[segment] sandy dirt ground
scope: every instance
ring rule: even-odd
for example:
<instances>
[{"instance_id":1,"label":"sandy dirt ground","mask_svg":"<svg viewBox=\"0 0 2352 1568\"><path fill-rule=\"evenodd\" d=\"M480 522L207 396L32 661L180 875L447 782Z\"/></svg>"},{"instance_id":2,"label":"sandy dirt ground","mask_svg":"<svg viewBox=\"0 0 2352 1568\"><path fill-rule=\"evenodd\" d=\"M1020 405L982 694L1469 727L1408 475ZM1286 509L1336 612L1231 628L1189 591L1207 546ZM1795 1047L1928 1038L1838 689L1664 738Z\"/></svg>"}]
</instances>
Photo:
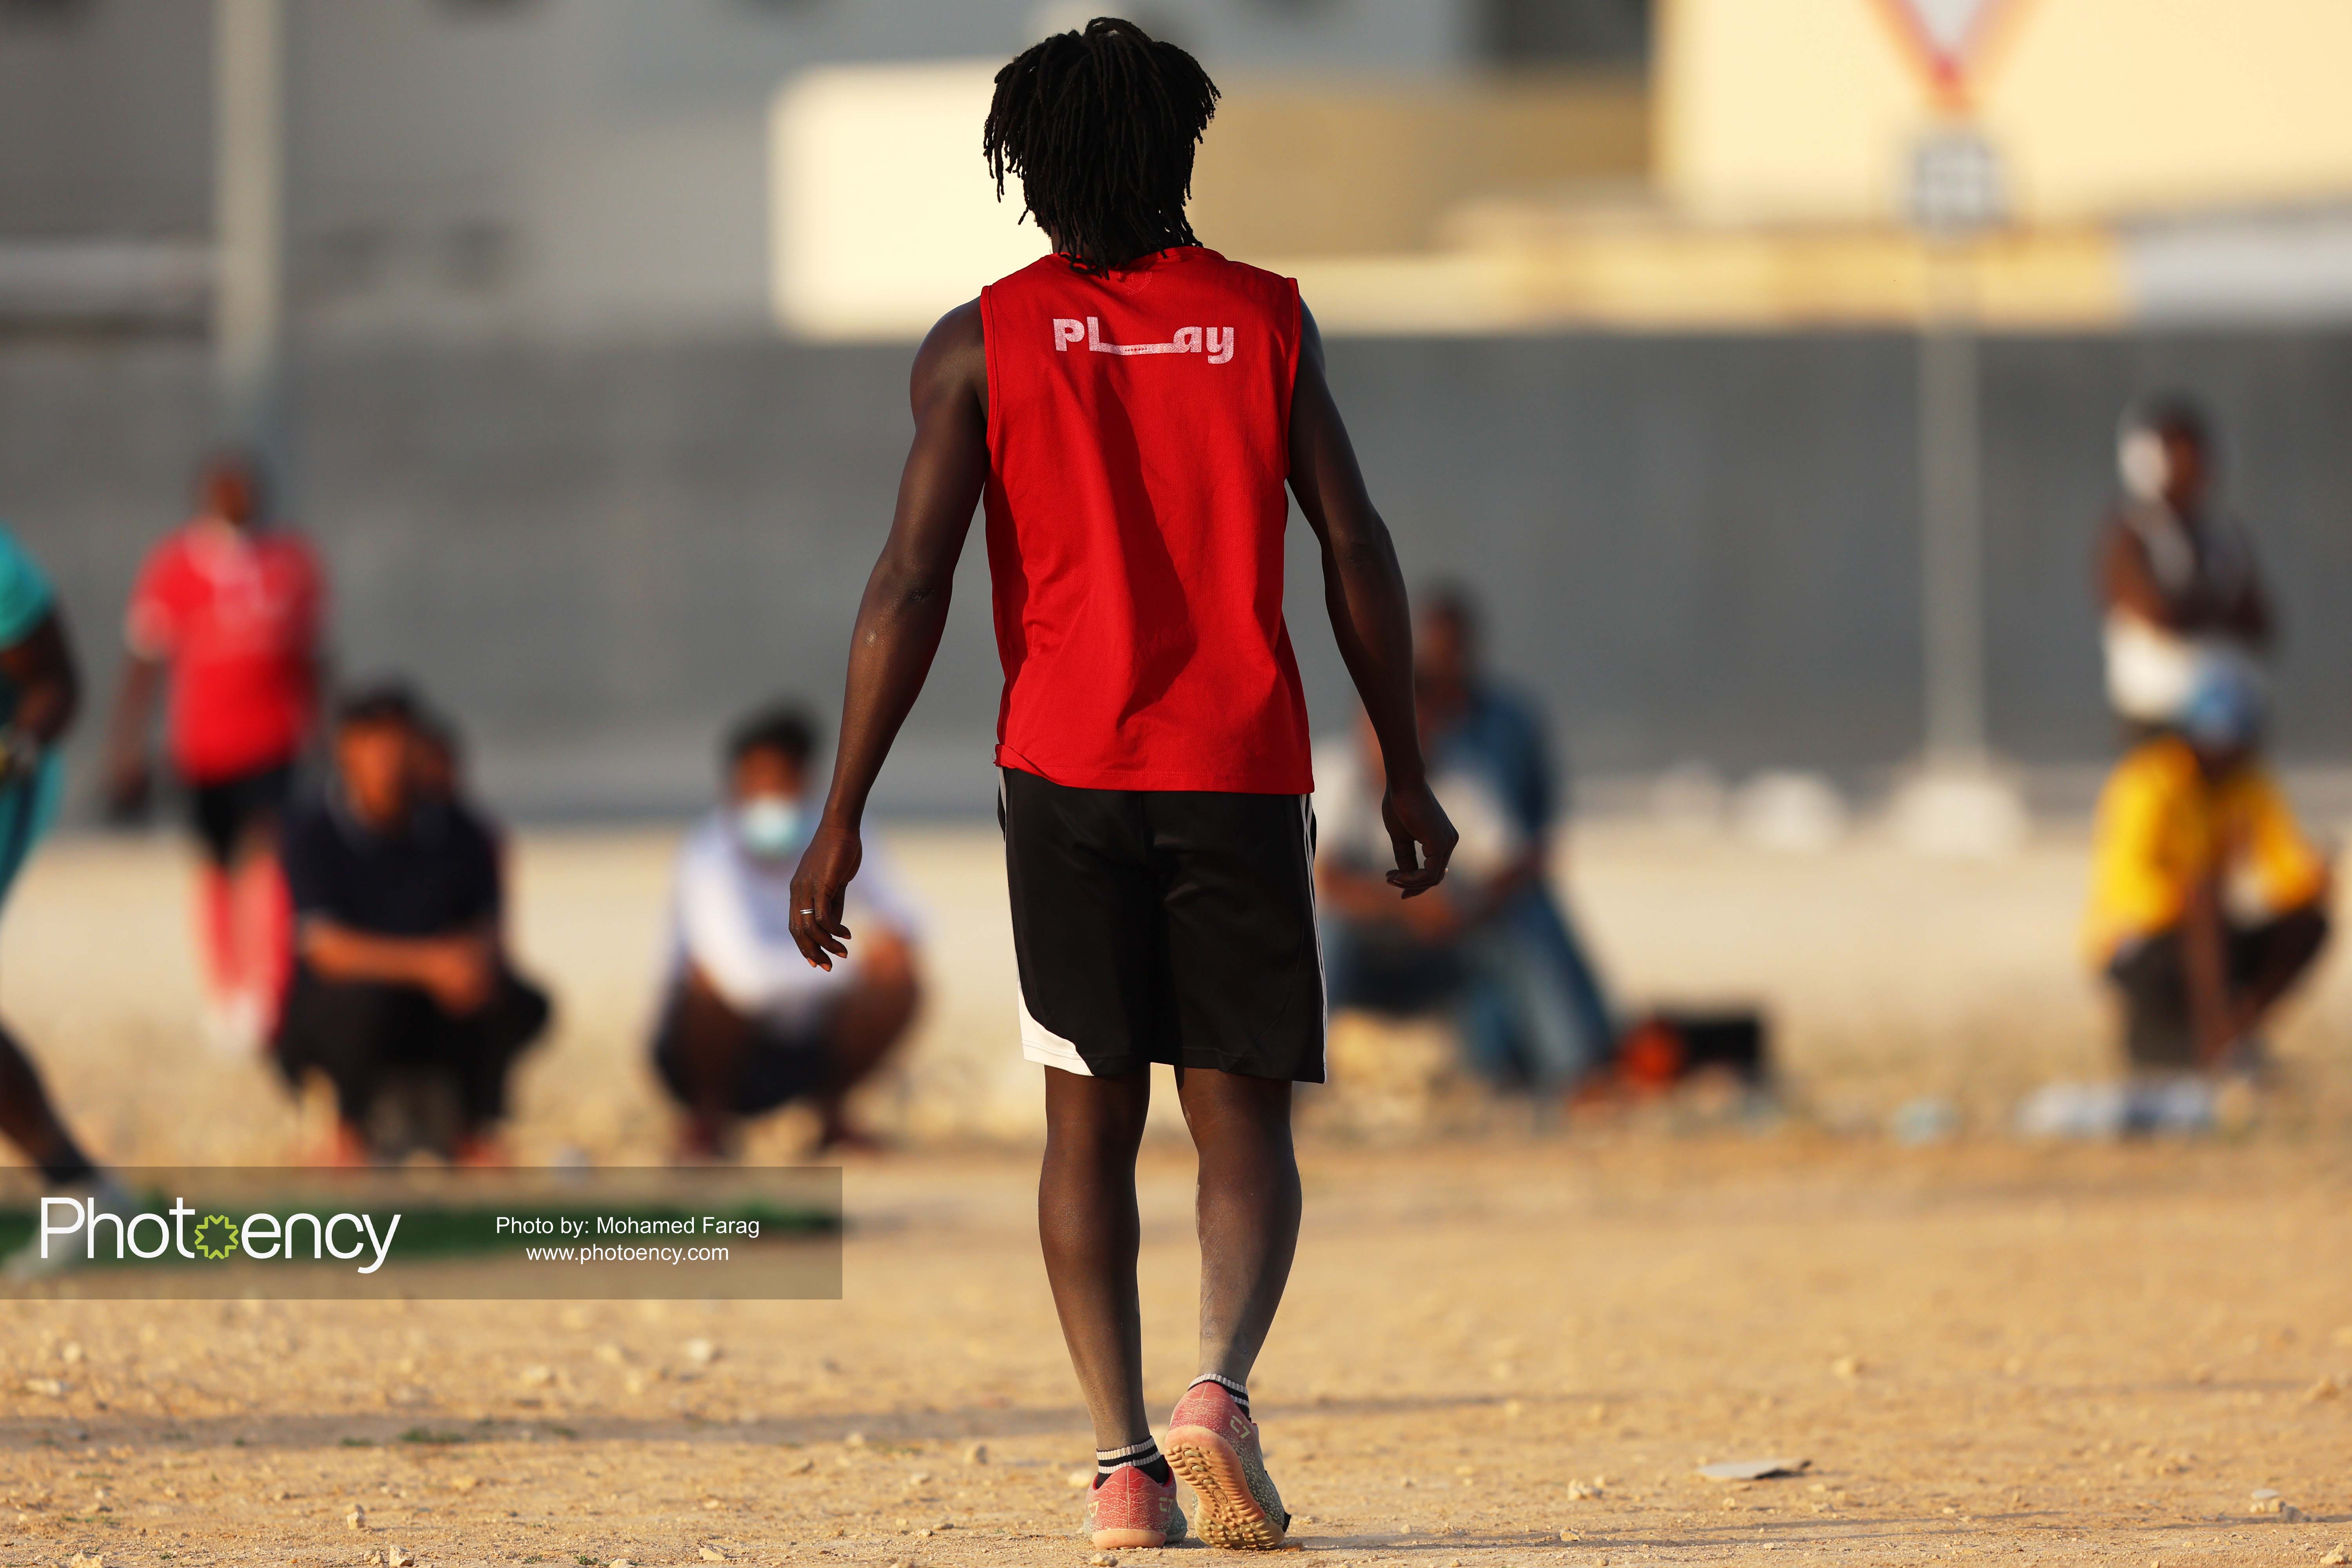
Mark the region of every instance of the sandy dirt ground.
<instances>
[{"instance_id":1,"label":"sandy dirt ground","mask_svg":"<svg viewBox=\"0 0 2352 1568\"><path fill-rule=\"evenodd\" d=\"M2072 952L2081 847L2058 838L1999 865L1937 866L1868 843L1795 859L1629 829L1581 835L1572 854L1579 908L1630 995L1769 1004L1787 1070L1787 1110L1763 1119L1685 1109L1537 1132L1505 1107L1474 1138L1395 1143L1310 1140L1307 1225L1292 1293L1255 1384L1301 1547L1327 1563L1496 1568L1643 1562L2320 1563L2352 1538L2352 1151L2345 971L2332 965L2280 1037L2289 1085L2248 1131L2189 1145L2053 1147L2017 1142L2004 1119L2022 1088L2102 1067L2104 1018ZM1031 1223L1035 1072L1013 1062L999 872L984 834L901 834L893 847L931 910L931 1004L920 1042L870 1107L910 1148L851 1168L845 1300L776 1303L26 1302L0 1318L0 1563L1087 1563L1070 1476L1090 1447L1047 1303ZM257 1064L213 1056L197 1037L176 847L68 840L33 868L0 942L0 1000L100 1150L127 1163L271 1163L291 1156L309 1129ZM518 946L558 992L565 1022L526 1073L513 1139L523 1159L658 1160L669 1131L638 1060L658 962L666 837L529 837L518 845ZM1164 1408L1191 1368L1190 1163L1179 1142L1147 1152L1144 1269L1152 1402ZM1962 1109L1957 1140L1908 1149L1884 1135L1887 1110L1923 1093ZM1760 1455L1811 1461L1798 1478L1731 1487L1697 1477L1699 1463ZM758 1150L790 1159L795 1130L782 1126Z\"/></svg>"},{"instance_id":2,"label":"sandy dirt ground","mask_svg":"<svg viewBox=\"0 0 2352 1568\"><path fill-rule=\"evenodd\" d=\"M1911 1152L1795 1134L1666 1139L1645 1133L1557 1143L1309 1151L1309 1217L1291 1295L1255 1385L1300 1549L1323 1563L1517 1568L1644 1562L2317 1563L2352 1535L2352 1281L2342 1226L2352 1172L2341 1152L2295 1144L2043 1151L1988 1142ZM58 1303L13 1309L0 1331L0 1563L418 1563L1085 1564L1072 1473L1089 1451L1034 1251L1028 1160L1011 1153L918 1156L852 1170L845 1300L835 1303ZM1189 1168L1178 1151L1157 1151L1148 1165L1143 1267L1153 1404L1165 1407L1190 1370ZM1759 1455L1811 1461L1798 1478L1729 1487L1696 1476L1700 1462Z\"/></svg>"}]
</instances>

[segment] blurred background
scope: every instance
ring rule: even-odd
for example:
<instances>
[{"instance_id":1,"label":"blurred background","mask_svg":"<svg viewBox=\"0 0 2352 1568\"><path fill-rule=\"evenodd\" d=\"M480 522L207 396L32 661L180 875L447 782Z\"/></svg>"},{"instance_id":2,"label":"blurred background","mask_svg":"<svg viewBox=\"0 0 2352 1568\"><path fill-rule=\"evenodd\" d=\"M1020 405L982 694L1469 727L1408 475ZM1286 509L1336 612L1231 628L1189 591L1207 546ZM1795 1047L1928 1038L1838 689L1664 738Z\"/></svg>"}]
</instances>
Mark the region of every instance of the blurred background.
<instances>
[{"instance_id":1,"label":"blurred background","mask_svg":"<svg viewBox=\"0 0 2352 1568\"><path fill-rule=\"evenodd\" d=\"M1637 989L1736 994L1778 1008L1795 1059L1951 1045L1953 1060L2095 1045L2095 993L2072 948L2082 820L2116 740L2102 695L2092 544L2113 500L2116 414L2153 387L2189 388L2219 418L2224 491L2258 538L2284 624L2274 743L2299 798L2325 822L2351 812L2352 711L2334 689L2352 648L2352 128L2336 76L2352 51L2352 10L2330 0L1149 0L1135 19L1197 52L1226 91L1199 162L1193 217L1205 244L1297 276L1329 341L1333 381L1412 580L1456 579L1485 602L1491 658L1549 718L1590 821L1593 942ZM908 349L936 315L1045 248L983 175L978 127L1002 60L1091 6L982 0L0 0L0 510L56 576L96 693L111 689L122 605L143 552L188 511L194 466L226 430L260 440L331 573L339 667L410 672L463 722L479 792L511 820L660 832L711 798L714 736L729 716L777 691L834 704L856 598L885 531L904 449ZM935 999L916 1062L1011 1054L985 816L997 673L976 549L938 668L884 778L881 810L915 832L908 867L943 917ZM1994 867L1907 860L1866 832L1935 730L1945 759L1993 768L2041 826ZM656 955L661 862L650 848L609 865L618 934L542 962L584 976L566 1026L633 1037L645 1001L594 952ZM1341 730L1352 711L1303 530L1293 529L1292 619L1318 730ZM1832 860L1705 862L1759 777L1806 784L1739 855L1811 847ZM1918 961L1939 930L1990 945L1985 968ZM525 841L523 879L572 876ZM581 901L530 921L601 919Z\"/></svg>"},{"instance_id":2,"label":"blurred background","mask_svg":"<svg viewBox=\"0 0 2352 1568\"><path fill-rule=\"evenodd\" d=\"M1965 118L1996 157L2001 212L1961 258L1982 323L1987 723L1999 751L2042 770L2095 767L2107 755L2085 563L2112 485L2108 432L2126 396L2154 384L2194 385L2222 417L2231 494L2256 525L2286 605L2280 746L2306 764L2352 754L2352 710L2330 698L2352 631L2326 609L2352 581L2352 448L2340 438L2352 360L2352 128L2329 78L2352 22L2331 0L1159 0L1142 19L1200 53L1227 91L1197 178L1196 226L1210 245L1296 273L1325 328L1369 473L1416 579L1442 568L1489 595L1497 663L1538 689L1587 779L1639 778L1677 764L1812 767L1864 788L1916 752L1922 737L1916 341L1932 266L1908 203L1920 140ZM292 507L331 560L344 663L412 669L469 721L490 793L539 814L677 809L703 798L710 727L748 700L786 684L828 693L903 456L906 346L942 310L1043 248L982 177L975 130L996 64L1088 8L1003 0L289 0L282 5L284 324ZM103 688L113 618L145 543L185 509L191 466L215 430L207 334L217 132L213 7L177 0L4 0L0 19L0 501L61 578ZM964 616L886 786L900 806L971 813L982 796L995 664L982 616ZM1326 637L1300 638L1319 721L1339 717L1345 683Z\"/></svg>"}]
</instances>

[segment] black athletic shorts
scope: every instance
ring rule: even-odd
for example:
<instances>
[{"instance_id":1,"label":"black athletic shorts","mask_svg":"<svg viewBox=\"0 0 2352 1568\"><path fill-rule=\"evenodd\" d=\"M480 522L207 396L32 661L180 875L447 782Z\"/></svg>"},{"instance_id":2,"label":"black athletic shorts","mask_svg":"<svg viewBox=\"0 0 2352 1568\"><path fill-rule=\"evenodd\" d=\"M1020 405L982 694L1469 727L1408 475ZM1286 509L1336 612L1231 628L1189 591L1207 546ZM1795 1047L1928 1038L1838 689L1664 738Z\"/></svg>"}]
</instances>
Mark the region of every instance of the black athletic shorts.
<instances>
[{"instance_id":1,"label":"black athletic shorts","mask_svg":"<svg viewBox=\"0 0 2352 1568\"><path fill-rule=\"evenodd\" d=\"M188 792L194 826L209 859L223 868L233 862L239 846L258 818L282 816L293 789L296 769L290 761L230 777L190 785Z\"/></svg>"},{"instance_id":2,"label":"black athletic shorts","mask_svg":"<svg viewBox=\"0 0 2352 1568\"><path fill-rule=\"evenodd\" d=\"M1314 821L1308 796L1232 793L1071 789L1009 767L1003 770L1000 800L1022 1001L1023 1053L1028 1059L1081 1075L1114 1077L1155 1062L1277 1079L1319 1083L1325 1079L1325 995L1313 893Z\"/></svg>"}]
</instances>

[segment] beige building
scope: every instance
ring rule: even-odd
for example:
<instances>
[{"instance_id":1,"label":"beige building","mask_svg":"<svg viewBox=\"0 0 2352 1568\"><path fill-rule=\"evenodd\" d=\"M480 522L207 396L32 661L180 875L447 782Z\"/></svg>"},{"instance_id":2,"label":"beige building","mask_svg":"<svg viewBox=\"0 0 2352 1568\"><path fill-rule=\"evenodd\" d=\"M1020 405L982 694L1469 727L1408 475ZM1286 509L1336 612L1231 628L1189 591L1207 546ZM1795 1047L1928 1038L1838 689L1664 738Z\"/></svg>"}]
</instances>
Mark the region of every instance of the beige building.
<instances>
[{"instance_id":1,"label":"beige building","mask_svg":"<svg viewBox=\"0 0 2352 1568\"><path fill-rule=\"evenodd\" d=\"M1901 218L1912 149L1923 136L1957 124L1977 129L1999 156L2012 216L2026 227L2352 196L2352 112L2347 112L2342 68L2352 57L2352 7L2332 0L1663 0L1657 75L1659 186L1680 214L1711 222L1884 223Z\"/></svg>"},{"instance_id":2,"label":"beige building","mask_svg":"<svg viewBox=\"0 0 2352 1568\"><path fill-rule=\"evenodd\" d=\"M1934 310L1965 307L1996 328L2084 328L2149 319L2342 318L2352 314L2352 122L2337 77L2352 52L2352 6L2344 0L1658 0L1654 59L1640 72L1234 79L1201 157L1194 212L1207 242L1297 274L1328 329L1386 332L1543 330L1577 325L1700 329L1909 324ZM986 78L979 67L844 67L784 89L775 120L775 302L790 329L822 336L905 335L1040 245L992 203L972 147ZM1932 244L1913 223L1923 173L1935 190L1957 177L1982 198L1981 223ZM920 244L922 279L860 255L885 205Z\"/></svg>"}]
</instances>

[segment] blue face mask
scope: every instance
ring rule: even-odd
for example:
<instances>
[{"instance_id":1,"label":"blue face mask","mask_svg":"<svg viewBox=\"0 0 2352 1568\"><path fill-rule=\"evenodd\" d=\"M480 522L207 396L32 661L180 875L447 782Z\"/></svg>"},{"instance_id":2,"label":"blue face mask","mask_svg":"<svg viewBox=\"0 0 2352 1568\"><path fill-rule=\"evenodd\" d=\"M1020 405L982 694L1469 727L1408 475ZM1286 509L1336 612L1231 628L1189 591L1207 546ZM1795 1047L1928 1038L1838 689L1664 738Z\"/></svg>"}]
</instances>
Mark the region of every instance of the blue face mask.
<instances>
[{"instance_id":1,"label":"blue face mask","mask_svg":"<svg viewBox=\"0 0 2352 1568\"><path fill-rule=\"evenodd\" d=\"M745 849L756 858L781 858L793 853L803 843L806 812L802 803L793 797L764 794L746 799L733 812L735 832Z\"/></svg>"}]
</instances>

